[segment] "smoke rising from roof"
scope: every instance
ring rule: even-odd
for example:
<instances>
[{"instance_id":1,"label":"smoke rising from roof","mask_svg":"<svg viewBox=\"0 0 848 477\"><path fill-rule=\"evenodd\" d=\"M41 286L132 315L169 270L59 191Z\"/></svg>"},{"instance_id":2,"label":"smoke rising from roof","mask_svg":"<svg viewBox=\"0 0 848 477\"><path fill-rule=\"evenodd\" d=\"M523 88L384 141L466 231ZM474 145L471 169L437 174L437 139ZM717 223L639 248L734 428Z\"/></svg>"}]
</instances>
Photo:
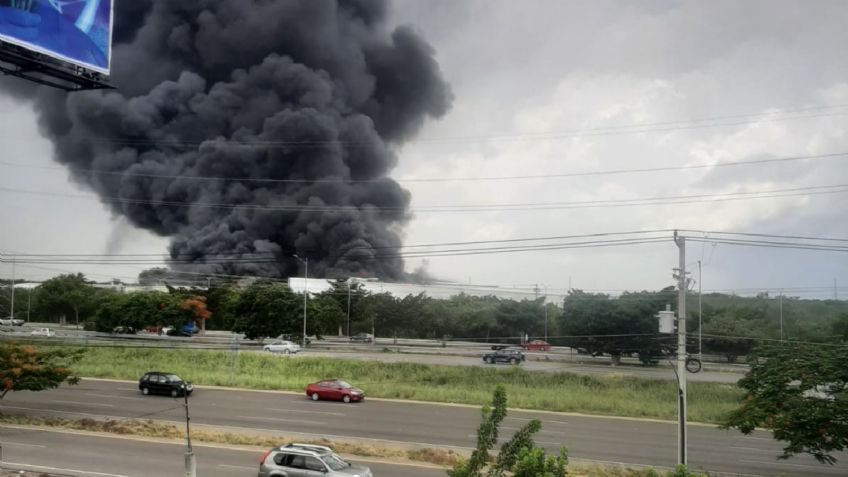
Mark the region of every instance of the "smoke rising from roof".
<instances>
[{"instance_id":1,"label":"smoke rising from roof","mask_svg":"<svg viewBox=\"0 0 848 477\"><path fill-rule=\"evenodd\" d=\"M443 116L451 104L451 95L428 44L409 27L387 28L387 3L381 0L317 0L285 1L245 0L116 1L112 78L118 90L66 94L42 88L31 88L43 132L54 142L57 161L70 166L74 178L97 192L115 213L125 216L131 224L171 238L172 267L196 272L288 276L298 272L295 253L309 258L310 275L331 277L362 273L395 280L403 275L403 259L389 256L401 244L400 231L408 218L409 192L387 176L397 159L392 149L416 133L425 119ZM228 179L200 181L199 176Z\"/></svg>"}]
</instances>

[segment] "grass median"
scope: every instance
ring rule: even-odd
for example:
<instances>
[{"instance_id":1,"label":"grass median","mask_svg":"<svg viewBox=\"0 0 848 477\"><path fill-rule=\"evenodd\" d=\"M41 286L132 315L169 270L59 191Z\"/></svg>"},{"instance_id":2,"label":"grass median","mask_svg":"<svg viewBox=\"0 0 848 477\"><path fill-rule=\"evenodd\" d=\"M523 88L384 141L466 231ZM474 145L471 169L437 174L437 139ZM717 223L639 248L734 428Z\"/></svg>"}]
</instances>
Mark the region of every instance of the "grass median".
<instances>
[{"instance_id":1,"label":"grass median","mask_svg":"<svg viewBox=\"0 0 848 477\"><path fill-rule=\"evenodd\" d=\"M89 348L74 370L81 376L135 380L149 370L163 370L176 373L198 385L230 386L253 389L302 391L308 383L321 379L336 377L345 379L364 389L368 396L479 405L489 401L494 386L500 383L506 387L511 407L529 409L675 420L677 411L675 382L670 380L656 380L619 376L585 376L568 373L531 372L511 366L472 367L380 362L298 356L292 357L255 353L239 353L233 367L232 355L228 352L187 350ZM689 407L688 412L691 421L718 423L726 413L738 405L742 392L733 384L691 382L688 386Z\"/></svg>"}]
</instances>

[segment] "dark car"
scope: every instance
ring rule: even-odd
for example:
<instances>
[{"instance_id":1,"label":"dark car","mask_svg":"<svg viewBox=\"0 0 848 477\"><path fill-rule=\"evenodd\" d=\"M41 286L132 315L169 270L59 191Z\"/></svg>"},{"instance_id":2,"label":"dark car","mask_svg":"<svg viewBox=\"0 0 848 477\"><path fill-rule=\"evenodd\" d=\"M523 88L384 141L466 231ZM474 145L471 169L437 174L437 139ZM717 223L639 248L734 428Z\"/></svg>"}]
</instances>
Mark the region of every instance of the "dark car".
<instances>
[{"instance_id":1,"label":"dark car","mask_svg":"<svg viewBox=\"0 0 848 477\"><path fill-rule=\"evenodd\" d=\"M336 379L329 379L309 384L306 389L306 395L315 401L321 399L340 400L346 403L353 401L360 401L364 400L364 393L361 389L353 387L352 385L342 380Z\"/></svg>"},{"instance_id":2,"label":"dark car","mask_svg":"<svg viewBox=\"0 0 848 477\"><path fill-rule=\"evenodd\" d=\"M518 364L526 359L525 358L524 354L520 349L510 348L498 350L492 353L488 353L483 356L483 361L490 364L499 363L503 363Z\"/></svg>"},{"instance_id":3,"label":"dark car","mask_svg":"<svg viewBox=\"0 0 848 477\"><path fill-rule=\"evenodd\" d=\"M139 388L143 395L154 394L162 394L176 397L184 394L191 395L193 390L193 385L189 382L172 373L155 371L146 373L139 381Z\"/></svg>"}]
</instances>

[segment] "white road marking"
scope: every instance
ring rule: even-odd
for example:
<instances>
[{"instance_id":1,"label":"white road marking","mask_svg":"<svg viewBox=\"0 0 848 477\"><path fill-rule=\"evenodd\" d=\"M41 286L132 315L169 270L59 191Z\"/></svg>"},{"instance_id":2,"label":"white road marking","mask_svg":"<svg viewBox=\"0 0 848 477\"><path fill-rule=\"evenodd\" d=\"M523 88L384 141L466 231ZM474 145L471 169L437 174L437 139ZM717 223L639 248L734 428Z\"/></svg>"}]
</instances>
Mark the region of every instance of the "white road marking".
<instances>
[{"instance_id":1,"label":"white road marking","mask_svg":"<svg viewBox=\"0 0 848 477\"><path fill-rule=\"evenodd\" d=\"M71 404L86 405L91 406L110 407L114 407L114 405L112 404L93 403L87 402L72 401L64 400L51 400L51 402L60 403Z\"/></svg>"},{"instance_id":2,"label":"white road marking","mask_svg":"<svg viewBox=\"0 0 848 477\"><path fill-rule=\"evenodd\" d=\"M46 448L46 446L42 445L38 445L25 443L21 443L9 441L2 441L2 445L5 446L16 446L29 447Z\"/></svg>"},{"instance_id":3,"label":"white road marking","mask_svg":"<svg viewBox=\"0 0 848 477\"><path fill-rule=\"evenodd\" d=\"M107 477L130 477L123 474L116 474L96 472L82 470L35 465L20 463L4 461L5 464L15 466L36 469L40 471L51 471L70 472L88 476L89 475Z\"/></svg>"},{"instance_id":4,"label":"white road marking","mask_svg":"<svg viewBox=\"0 0 848 477\"><path fill-rule=\"evenodd\" d=\"M774 449L765 449L752 447L740 446L730 446L731 448L743 450L762 452L774 454L778 453L781 451Z\"/></svg>"},{"instance_id":5,"label":"white road marking","mask_svg":"<svg viewBox=\"0 0 848 477\"><path fill-rule=\"evenodd\" d=\"M345 416L345 414L336 412L320 411L299 410L293 409L269 408L268 410L280 412L301 413L320 414L340 416Z\"/></svg>"},{"instance_id":6,"label":"white road marking","mask_svg":"<svg viewBox=\"0 0 848 477\"><path fill-rule=\"evenodd\" d=\"M138 400L145 400L144 398L138 397L134 397L122 396L102 394L92 393L85 393L86 396L98 397L113 398L119 399Z\"/></svg>"},{"instance_id":7,"label":"white road marking","mask_svg":"<svg viewBox=\"0 0 848 477\"><path fill-rule=\"evenodd\" d=\"M560 424L565 425L569 423L566 421L549 420L542 418L535 418L540 421L544 424ZM530 421L534 419L529 418L510 417L506 417L507 420L517 420L529 422Z\"/></svg>"},{"instance_id":8,"label":"white road marking","mask_svg":"<svg viewBox=\"0 0 848 477\"><path fill-rule=\"evenodd\" d=\"M263 417L251 416L236 416L243 419L262 421L274 421L281 422L298 423L316 425L327 425L326 422L313 421L305 420L289 419L273 418L262 416Z\"/></svg>"},{"instance_id":9,"label":"white road marking","mask_svg":"<svg viewBox=\"0 0 848 477\"><path fill-rule=\"evenodd\" d=\"M820 470L831 469L831 468L824 465L817 466L815 465L797 464L785 462L762 461L756 460L746 460L740 459L739 462L763 464L782 466L789 466L814 469ZM841 471L838 469L832 469L836 471Z\"/></svg>"},{"instance_id":10,"label":"white road marking","mask_svg":"<svg viewBox=\"0 0 848 477\"><path fill-rule=\"evenodd\" d=\"M238 469L244 469L256 471L256 467L241 466L224 464L219 464L219 467L229 468Z\"/></svg>"}]
</instances>

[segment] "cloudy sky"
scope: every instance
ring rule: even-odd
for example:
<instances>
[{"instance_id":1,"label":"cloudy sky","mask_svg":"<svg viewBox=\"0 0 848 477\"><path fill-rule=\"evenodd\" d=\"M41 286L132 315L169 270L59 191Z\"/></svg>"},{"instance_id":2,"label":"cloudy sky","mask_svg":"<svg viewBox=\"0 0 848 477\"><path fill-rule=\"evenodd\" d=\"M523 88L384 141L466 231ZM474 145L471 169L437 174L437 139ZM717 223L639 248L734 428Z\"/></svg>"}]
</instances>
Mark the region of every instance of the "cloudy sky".
<instances>
[{"instance_id":1,"label":"cloudy sky","mask_svg":"<svg viewBox=\"0 0 848 477\"><path fill-rule=\"evenodd\" d=\"M848 152L848 3L840 1L662 1L640 2L404 0L393 2L393 24L413 24L432 45L454 95L453 107L443 119L427 124L416 139L398 151L399 164L393 175L412 192L413 218L403 232L409 245L674 228L838 237L848 237L846 193L835 193L665 205L440 212L426 209L435 206L559 203L752 192L848 184L848 155L741 166L588 176L490 180L480 178L551 175L625 169L662 168ZM91 193L70 181L67 172L52 161L50 144L39 135L31 105L0 95L0 136L4 141L0 169L0 251L24 253L162 253L168 240L137 229L109 213ZM677 252L669 234L668 242L624 247L429 258L426 265L433 276L462 283L541 288L560 294L569 286L590 290L655 289L672 284L671 268L677 265ZM703 260L703 289L737 290L811 287L801 296L829 296L835 279L843 296L848 296L848 255L843 253L737 247L692 242L689 247L689 268ZM95 279L133 279L141 267L79 267ZM45 265L49 270L20 265L17 275L38 280L69 269L67 265ZM9 192L11 188L89 195L83 199ZM406 263L409 271L423 264L416 258ZM8 277L11 267L2 264L0 273Z\"/></svg>"}]
</instances>

